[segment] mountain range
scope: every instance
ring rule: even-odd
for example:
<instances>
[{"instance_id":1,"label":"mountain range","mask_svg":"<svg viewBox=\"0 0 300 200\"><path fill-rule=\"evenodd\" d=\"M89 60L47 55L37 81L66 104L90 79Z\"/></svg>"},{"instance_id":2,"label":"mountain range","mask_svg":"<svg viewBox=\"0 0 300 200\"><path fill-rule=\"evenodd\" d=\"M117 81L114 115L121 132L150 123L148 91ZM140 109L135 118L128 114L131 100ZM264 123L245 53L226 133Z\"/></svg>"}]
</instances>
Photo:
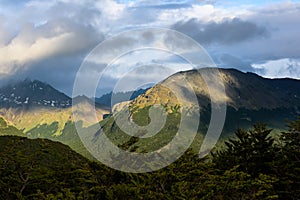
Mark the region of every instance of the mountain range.
<instances>
[{"instance_id":1,"label":"mountain range","mask_svg":"<svg viewBox=\"0 0 300 200\"><path fill-rule=\"evenodd\" d=\"M0 116L5 127L14 127L26 136L32 138L45 138L64 143L83 155L90 157L79 139L75 126L75 121L72 115L72 101L75 108L79 107L85 110L92 110L95 105L98 120L104 132L109 134L110 139L118 145L128 150L149 151L166 144L175 136L180 120L180 111L183 107L187 107L192 111L196 106L187 95L188 89L181 82L182 78L186 80L197 97L197 103L200 108L200 123L196 140L201 143L209 126L211 115L211 102L209 90L201 74L208 74L211 69L202 69L199 71L193 70L177 73L160 82L151 88L143 90L134 91L130 101L117 104L114 115L110 117L111 109L109 103L112 94L108 94L95 100L108 105L96 103L89 98L82 96L71 98L46 83L28 80L5 86L0 89ZM225 86L226 96L218 97L218 91L214 91L215 96L226 101L227 105L226 121L221 138L226 138L238 128L248 128L257 122L265 122L272 128L279 132L286 129L284 121L295 119L300 113L300 81L291 79L267 79L252 73L244 73L234 69L219 69L221 80ZM169 114L165 125L157 135L150 139L133 139L121 130L115 122L115 118L127 104L131 110L131 120L142 126L149 124L149 108L156 104L163 105ZM80 116L82 127L88 130L95 123L90 116L84 115ZM175 96L180 95L181 105ZM172 87L171 91L166 86ZM122 92L116 96L122 96Z\"/></svg>"}]
</instances>

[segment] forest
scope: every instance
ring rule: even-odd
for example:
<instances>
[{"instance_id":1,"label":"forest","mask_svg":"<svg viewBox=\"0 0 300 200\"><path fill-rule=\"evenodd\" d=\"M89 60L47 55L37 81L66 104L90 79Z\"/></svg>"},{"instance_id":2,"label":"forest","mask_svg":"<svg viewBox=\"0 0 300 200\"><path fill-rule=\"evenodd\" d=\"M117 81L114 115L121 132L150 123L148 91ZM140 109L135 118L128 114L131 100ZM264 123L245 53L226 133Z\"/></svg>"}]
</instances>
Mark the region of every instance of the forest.
<instances>
[{"instance_id":1,"label":"forest","mask_svg":"<svg viewBox=\"0 0 300 200\"><path fill-rule=\"evenodd\" d=\"M75 152L63 144L45 139L29 139L17 136L0 136L0 199L108 199L244 199L300 199L300 116L298 120L287 122L288 131L281 133L279 137L272 136L272 130L265 124L256 124L249 130L238 129L224 144L224 148L213 150L210 155L200 159L192 150L188 150L180 159L163 169L149 173L133 174L113 170L95 161L90 160Z\"/></svg>"}]
</instances>

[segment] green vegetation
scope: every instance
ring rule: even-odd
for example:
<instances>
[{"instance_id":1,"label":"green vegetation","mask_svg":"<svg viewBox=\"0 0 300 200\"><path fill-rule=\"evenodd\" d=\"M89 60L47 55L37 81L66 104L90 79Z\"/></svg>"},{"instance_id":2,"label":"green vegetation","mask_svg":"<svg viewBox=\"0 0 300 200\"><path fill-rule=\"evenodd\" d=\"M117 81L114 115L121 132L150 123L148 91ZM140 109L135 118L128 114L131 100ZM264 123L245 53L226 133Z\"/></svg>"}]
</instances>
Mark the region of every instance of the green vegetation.
<instances>
[{"instance_id":1,"label":"green vegetation","mask_svg":"<svg viewBox=\"0 0 300 200\"><path fill-rule=\"evenodd\" d=\"M235 133L235 137L230 138L225 144L225 148L221 150L215 150L213 154L201 159L190 150L177 161L165 168L154 172L142 174L133 174L116 171L100 164L89 160L74 152L70 148L59 143L41 139L30 140L25 138L13 136L0 136L0 199L300 199L300 194L300 119L289 123L289 130L281 134L277 141L272 136L272 130L263 124L257 124L248 130L238 129Z\"/></svg>"},{"instance_id":2,"label":"green vegetation","mask_svg":"<svg viewBox=\"0 0 300 200\"><path fill-rule=\"evenodd\" d=\"M110 139L114 144L126 150L141 152L150 152L159 149L171 141L176 133L177 133L182 115L181 116L180 106L177 105L169 107L172 112L168 112L166 123L165 123L163 128L154 136L150 138L132 138L121 130L115 120L118 116L113 117L111 116L100 122L100 126L102 127L103 131ZM252 127L252 125L260 122L267 123L269 127L273 129L271 135L276 139L278 138L281 132L286 130L285 121L288 120L295 120L295 115L291 114L292 110L281 108L268 110L268 109L249 110L244 108L237 110L229 106L228 106L226 119L225 122L221 137L218 143L218 147L221 148L226 140L233 135L234 131L240 128L244 129L248 129ZM209 105L201 109L200 118L200 122L198 128L198 133L192 146L195 152L198 152L206 133L210 122L211 116L210 103ZM134 107L131 110L131 118L133 122L140 126L145 126L151 123L151 120L149 116L150 105L142 108ZM191 120L185 129L188 130L196 123ZM142 132L139 134L146 134ZM193 109L189 110L193 112Z\"/></svg>"},{"instance_id":3,"label":"green vegetation","mask_svg":"<svg viewBox=\"0 0 300 200\"><path fill-rule=\"evenodd\" d=\"M12 135L19 136L25 136L25 134L20 130L13 126L8 124L4 119L0 117L0 136L3 135L10 135L14 136Z\"/></svg>"},{"instance_id":4,"label":"green vegetation","mask_svg":"<svg viewBox=\"0 0 300 200\"><path fill-rule=\"evenodd\" d=\"M75 126L75 122L68 121L64 126L64 127L61 134L57 135L55 134L58 128L58 122L53 122L52 124L48 125L46 124L40 125L27 132L27 137L34 139L40 138L47 139L54 141L60 142L72 148L73 150L87 158L91 159L95 159L93 157L87 150L82 143L79 136ZM84 129L82 126L82 122L81 124L80 121L78 126Z\"/></svg>"},{"instance_id":5,"label":"green vegetation","mask_svg":"<svg viewBox=\"0 0 300 200\"><path fill-rule=\"evenodd\" d=\"M170 142L177 133L180 122L180 118L181 116L179 112L172 112L174 113L169 113L167 117L166 122L163 127L157 134L150 138L138 138L132 137L122 131L116 123L114 117L108 118L99 123L102 127L103 131L112 142L120 147L125 150L127 150L139 152L150 152L159 149ZM150 106L138 110L137 112L134 112L132 116L133 122L140 126L145 126L152 122L149 117L149 112ZM146 134L141 132L140 135Z\"/></svg>"}]
</instances>

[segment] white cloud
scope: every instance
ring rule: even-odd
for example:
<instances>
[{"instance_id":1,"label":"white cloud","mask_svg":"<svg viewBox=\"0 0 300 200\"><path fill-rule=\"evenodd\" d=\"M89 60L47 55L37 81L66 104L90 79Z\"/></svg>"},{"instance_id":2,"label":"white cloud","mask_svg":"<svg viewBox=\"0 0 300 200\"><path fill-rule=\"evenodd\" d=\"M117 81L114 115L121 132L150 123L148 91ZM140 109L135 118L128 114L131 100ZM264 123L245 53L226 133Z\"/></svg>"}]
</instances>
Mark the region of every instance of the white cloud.
<instances>
[{"instance_id":1,"label":"white cloud","mask_svg":"<svg viewBox=\"0 0 300 200\"><path fill-rule=\"evenodd\" d=\"M253 64L252 66L254 67L258 74L265 76L263 77L276 78L283 78L287 77L299 79L300 77L300 60L291 59L285 58L287 59L273 60L272 60L262 64Z\"/></svg>"},{"instance_id":2,"label":"white cloud","mask_svg":"<svg viewBox=\"0 0 300 200\"><path fill-rule=\"evenodd\" d=\"M5 27L0 30L1 35L0 40L0 73L10 75L15 73L20 70L24 70L31 67L33 63L39 62L44 59L55 58L55 56L61 56L73 54L75 56L79 53L89 49L95 45L103 39L103 35L83 20L82 23L75 19L78 17L84 20L84 16L80 15L87 10L77 5L73 5L72 12L68 12L69 9L67 5L63 3L54 1L45 2L37 1L29 1L19 13L21 14L13 17L9 16L13 13L3 16L2 23L0 23L0 27ZM6 29L6 27L15 27L12 29ZM53 13L56 8L57 14ZM76 13L77 11L81 11L81 13Z\"/></svg>"},{"instance_id":3,"label":"white cloud","mask_svg":"<svg viewBox=\"0 0 300 200\"><path fill-rule=\"evenodd\" d=\"M199 5L195 4L197 5L192 5L192 7L190 8L183 8L179 10L171 10L161 13L159 20L165 21L168 22L174 22L174 18L178 21L193 19L193 18L205 23L212 22L212 21L216 22L220 22L224 20L225 19L231 19L242 16L249 15L251 12L248 10L241 8L237 9L237 8L232 9L218 8L213 5Z\"/></svg>"}]
</instances>

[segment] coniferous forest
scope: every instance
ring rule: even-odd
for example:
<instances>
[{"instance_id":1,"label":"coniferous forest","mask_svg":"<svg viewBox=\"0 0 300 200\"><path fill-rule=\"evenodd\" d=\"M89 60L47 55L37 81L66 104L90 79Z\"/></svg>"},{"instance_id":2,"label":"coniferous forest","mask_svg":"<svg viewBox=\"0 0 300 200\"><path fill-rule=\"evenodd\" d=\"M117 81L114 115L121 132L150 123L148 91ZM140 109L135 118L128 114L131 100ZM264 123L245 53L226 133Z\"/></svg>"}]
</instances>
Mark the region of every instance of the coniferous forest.
<instances>
[{"instance_id":1,"label":"coniferous forest","mask_svg":"<svg viewBox=\"0 0 300 200\"><path fill-rule=\"evenodd\" d=\"M126 173L114 170L94 161L90 161L73 151L69 147L57 142L41 139L31 140L23 137L13 136L0 136L0 199L300 199L300 116L297 121L288 122L288 131L284 132L277 138L271 136L272 131L266 124L256 124L249 130L238 129L233 136L225 142L224 148L212 151L210 155L201 159L191 150L187 151L179 160L165 168L151 173L137 174Z\"/></svg>"}]
</instances>

